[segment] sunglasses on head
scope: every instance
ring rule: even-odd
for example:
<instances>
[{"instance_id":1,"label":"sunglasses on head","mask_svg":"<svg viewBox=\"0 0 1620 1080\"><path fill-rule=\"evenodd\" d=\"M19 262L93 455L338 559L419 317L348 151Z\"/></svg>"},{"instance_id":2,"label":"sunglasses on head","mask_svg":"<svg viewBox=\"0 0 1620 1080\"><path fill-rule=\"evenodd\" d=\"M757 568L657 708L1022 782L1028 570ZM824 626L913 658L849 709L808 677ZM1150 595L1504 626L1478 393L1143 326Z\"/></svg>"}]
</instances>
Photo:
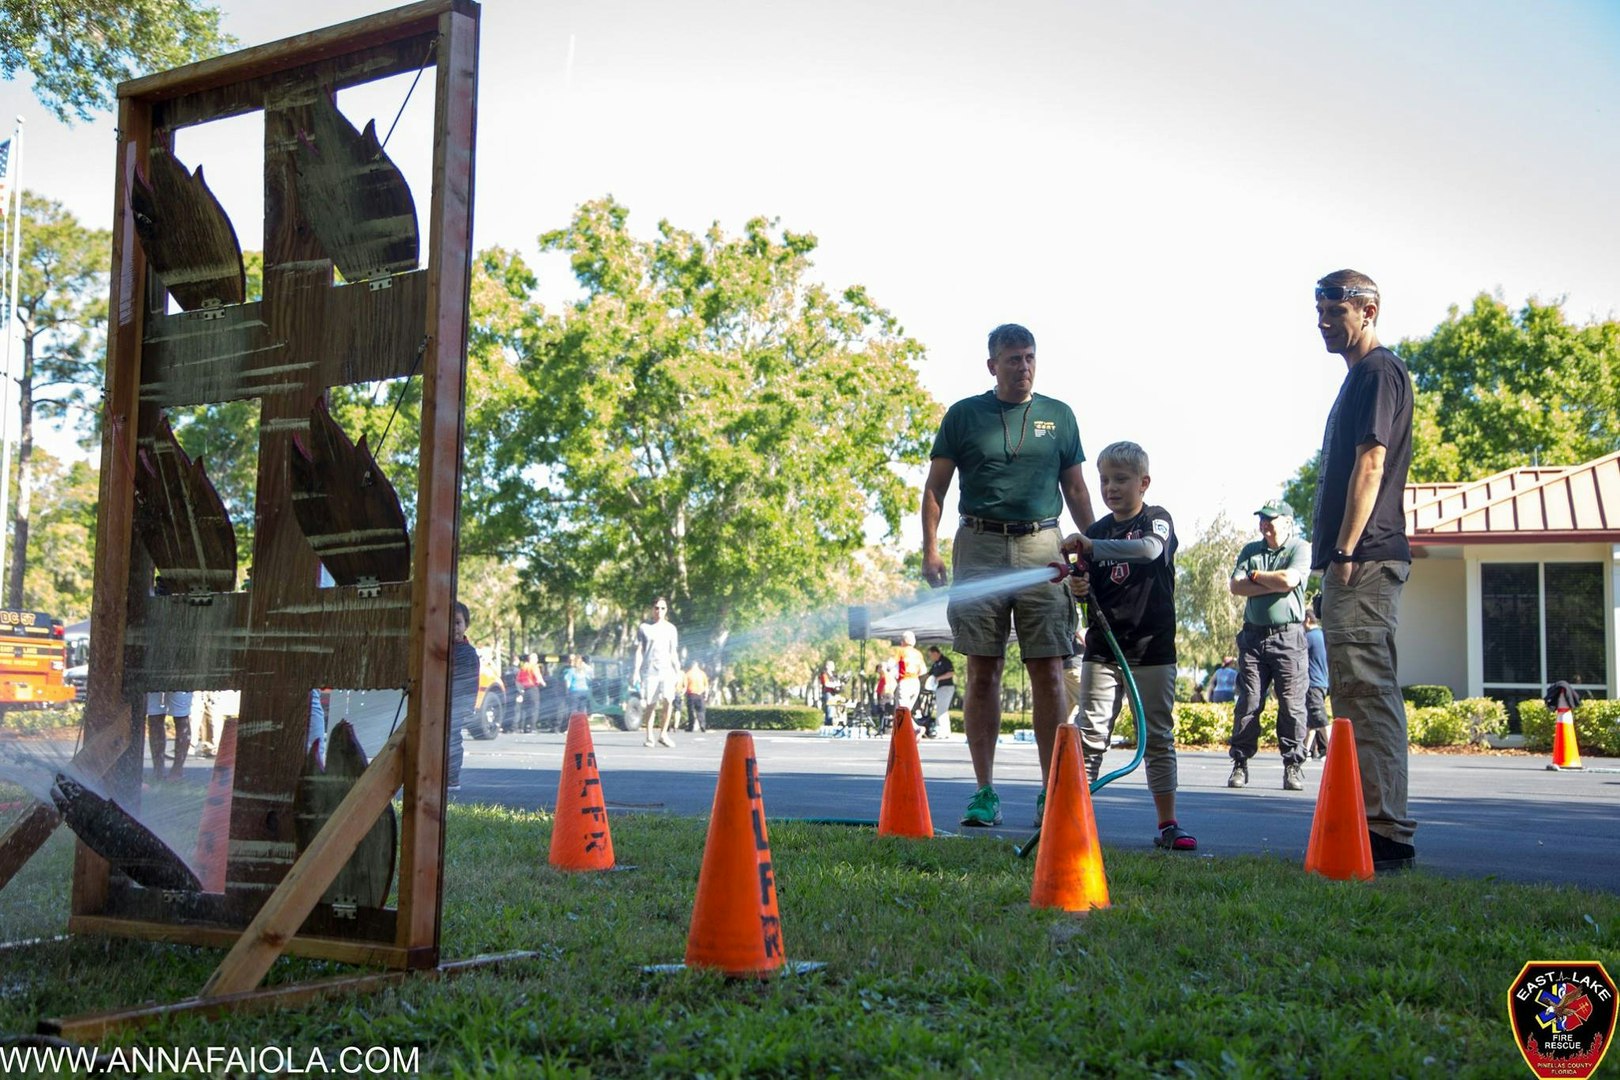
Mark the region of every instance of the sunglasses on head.
<instances>
[{"instance_id":1,"label":"sunglasses on head","mask_svg":"<svg viewBox=\"0 0 1620 1080\"><path fill-rule=\"evenodd\" d=\"M1377 297L1378 293L1375 288L1352 286L1316 286L1315 291L1315 300L1320 301L1339 302L1355 297Z\"/></svg>"}]
</instances>

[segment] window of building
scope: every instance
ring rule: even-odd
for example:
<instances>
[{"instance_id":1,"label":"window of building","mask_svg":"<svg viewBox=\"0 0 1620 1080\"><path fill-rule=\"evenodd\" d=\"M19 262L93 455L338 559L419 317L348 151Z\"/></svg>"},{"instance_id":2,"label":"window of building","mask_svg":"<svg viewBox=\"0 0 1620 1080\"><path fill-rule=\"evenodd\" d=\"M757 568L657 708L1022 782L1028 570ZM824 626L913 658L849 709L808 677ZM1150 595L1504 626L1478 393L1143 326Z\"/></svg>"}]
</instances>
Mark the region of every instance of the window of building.
<instances>
[{"instance_id":1,"label":"window of building","mask_svg":"<svg viewBox=\"0 0 1620 1080\"><path fill-rule=\"evenodd\" d=\"M1606 696L1608 679L1601 563L1524 563L1484 563L1481 567L1481 604L1484 694L1509 703L1515 732L1518 728L1516 706L1518 701L1540 698L1551 681L1569 681L1588 696Z\"/></svg>"}]
</instances>

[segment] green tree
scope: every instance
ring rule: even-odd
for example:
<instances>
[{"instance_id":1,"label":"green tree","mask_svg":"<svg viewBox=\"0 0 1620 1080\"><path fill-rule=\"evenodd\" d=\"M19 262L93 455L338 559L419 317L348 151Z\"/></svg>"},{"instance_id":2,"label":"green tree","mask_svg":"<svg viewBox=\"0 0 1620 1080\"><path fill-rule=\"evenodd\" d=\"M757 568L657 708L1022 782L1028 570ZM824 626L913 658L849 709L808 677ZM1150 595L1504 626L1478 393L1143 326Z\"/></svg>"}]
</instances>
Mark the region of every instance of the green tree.
<instances>
[{"instance_id":1,"label":"green tree","mask_svg":"<svg viewBox=\"0 0 1620 1080\"><path fill-rule=\"evenodd\" d=\"M112 107L118 82L214 56L237 43L235 38L220 31L220 9L192 0L0 0L0 76L11 80L22 69L32 74L36 97L60 119L70 123L74 113L81 120L89 119L93 111Z\"/></svg>"},{"instance_id":2,"label":"green tree","mask_svg":"<svg viewBox=\"0 0 1620 1080\"><path fill-rule=\"evenodd\" d=\"M567 227L541 236L543 250L568 253L583 297L565 310L512 328L529 392L514 395L513 439L484 481L483 508L503 544L536 558L565 558L570 587L618 610L631 625L654 594L669 594L686 644L720 654L733 631L810 607L833 591L828 575L863 544L867 522L874 514L894 533L917 499L894 466L922 464L940 409L916 383L923 348L857 285L837 294L807 280L816 239L756 217L734 238L715 226L699 236L662 221L651 241L630 234L627 209L609 198L583 204ZM526 283L507 278L515 299Z\"/></svg>"},{"instance_id":3,"label":"green tree","mask_svg":"<svg viewBox=\"0 0 1620 1080\"><path fill-rule=\"evenodd\" d=\"M1208 670L1235 651L1235 638L1242 625L1242 602L1230 593L1228 584L1240 549L1250 538L1222 512L1200 533L1194 542L1181 549L1176 556L1176 610L1178 625L1178 655L1180 664Z\"/></svg>"},{"instance_id":4,"label":"green tree","mask_svg":"<svg viewBox=\"0 0 1620 1080\"><path fill-rule=\"evenodd\" d=\"M1309 539L1315 521L1315 506L1320 473L1320 450L1309 458L1284 485L1282 498L1295 510L1297 527L1302 535Z\"/></svg>"},{"instance_id":5,"label":"green tree","mask_svg":"<svg viewBox=\"0 0 1620 1080\"><path fill-rule=\"evenodd\" d=\"M1544 463L1576 464L1620 448L1620 322L1612 320L1576 325L1567 321L1560 302L1545 304L1532 299L1515 313L1500 299L1480 293L1466 313L1455 307L1428 337L1403 341L1398 348L1410 368L1420 401L1415 420L1412 480L1422 482L1468 480L1527 463L1532 456Z\"/></svg>"},{"instance_id":6,"label":"green tree","mask_svg":"<svg viewBox=\"0 0 1620 1080\"><path fill-rule=\"evenodd\" d=\"M97 470L83 459L64 463L42 450L36 450L35 463L39 497L34 508L34 525L30 533L30 559L27 567L21 607L48 612L70 623L90 616L93 581L93 562L99 478Z\"/></svg>"},{"instance_id":7,"label":"green tree","mask_svg":"<svg viewBox=\"0 0 1620 1080\"><path fill-rule=\"evenodd\" d=\"M20 348L11 360L19 394L15 492L11 507L11 545L5 587L6 604L15 607L21 603L29 558L29 534L35 486L35 417L55 419L86 416L102 383L110 241L109 231L88 229L58 203L25 191L22 198L23 213L17 302Z\"/></svg>"}]
</instances>

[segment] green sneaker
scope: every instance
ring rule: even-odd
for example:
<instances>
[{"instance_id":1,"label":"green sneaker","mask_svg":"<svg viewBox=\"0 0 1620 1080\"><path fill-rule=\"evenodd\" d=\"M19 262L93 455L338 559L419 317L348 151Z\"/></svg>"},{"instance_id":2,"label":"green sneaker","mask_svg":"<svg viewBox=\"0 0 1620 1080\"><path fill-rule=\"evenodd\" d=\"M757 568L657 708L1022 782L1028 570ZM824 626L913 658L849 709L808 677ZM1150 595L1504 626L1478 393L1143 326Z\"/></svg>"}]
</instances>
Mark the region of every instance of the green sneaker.
<instances>
[{"instance_id":1,"label":"green sneaker","mask_svg":"<svg viewBox=\"0 0 1620 1080\"><path fill-rule=\"evenodd\" d=\"M991 827L1001 824L1002 818L999 797L992 786L983 786L976 791L961 819L961 825L975 827Z\"/></svg>"},{"instance_id":2,"label":"green sneaker","mask_svg":"<svg viewBox=\"0 0 1620 1080\"><path fill-rule=\"evenodd\" d=\"M1046 790L1043 788L1037 796L1035 814L1033 823L1033 827L1038 829L1042 827L1044 815L1044 808L1046 800Z\"/></svg>"}]
</instances>

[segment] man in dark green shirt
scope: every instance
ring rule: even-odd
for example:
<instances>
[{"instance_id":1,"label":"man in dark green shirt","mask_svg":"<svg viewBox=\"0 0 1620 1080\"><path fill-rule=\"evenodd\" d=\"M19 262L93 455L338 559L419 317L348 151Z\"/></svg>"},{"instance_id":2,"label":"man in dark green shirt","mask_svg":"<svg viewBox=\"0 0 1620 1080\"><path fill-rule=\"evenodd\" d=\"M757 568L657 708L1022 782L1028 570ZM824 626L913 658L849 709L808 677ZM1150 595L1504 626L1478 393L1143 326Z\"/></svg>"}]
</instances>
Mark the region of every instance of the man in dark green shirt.
<instances>
[{"instance_id":1,"label":"man in dark green shirt","mask_svg":"<svg viewBox=\"0 0 1620 1080\"><path fill-rule=\"evenodd\" d=\"M1268 684L1275 688L1279 706L1277 732L1284 768L1283 789L1294 791L1303 790L1304 737L1308 680L1308 650L1303 626L1305 585L1310 572L1311 545L1295 534L1293 509L1285 502L1273 501L1257 510L1261 539L1247 544L1240 552L1228 587L1232 595L1245 598L1244 625L1236 640L1239 648L1237 691L1230 748L1233 765L1228 787L1245 787L1249 780L1248 761L1258 749L1259 717Z\"/></svg>"},{"instance_id":2,"label":"man in dark green shirt","mask_svg":"<svg viewBox=\"0 0 1620 1080\"><path fill-rule=\"evenodd\" d=\"M946 610L956 650L967 657L963 721L978 786L961 824L988 827L1001 823L999 798L993 787L994 754L1001 721L1001 683L1006 642L1014 625L1031 686L1033 720L1043 777L1048 773L1056 729L1065 708L1062 663L1073 648L1076 609L1065 587L1049 580L1021 581L1008 572L1031 571L1061 560L1059 517L1065 505L1081 530L1093 523L1093 514L1082 468L1084 457L1074 413L1064 403L1032 392L1037 360L1033 335L1022 326L1007 323L989 334L987 369L995 380L994 390L956 402L946 414L935 440L921 506L924 576L933 587L946 586L953 573L958 583ZM953 475L961 473L960 520L953 542L951 573L947 571L938 549L938 528ZM1007 588L996 589L994 580L1011 578Z\"/></svg>"}]
</instances>

